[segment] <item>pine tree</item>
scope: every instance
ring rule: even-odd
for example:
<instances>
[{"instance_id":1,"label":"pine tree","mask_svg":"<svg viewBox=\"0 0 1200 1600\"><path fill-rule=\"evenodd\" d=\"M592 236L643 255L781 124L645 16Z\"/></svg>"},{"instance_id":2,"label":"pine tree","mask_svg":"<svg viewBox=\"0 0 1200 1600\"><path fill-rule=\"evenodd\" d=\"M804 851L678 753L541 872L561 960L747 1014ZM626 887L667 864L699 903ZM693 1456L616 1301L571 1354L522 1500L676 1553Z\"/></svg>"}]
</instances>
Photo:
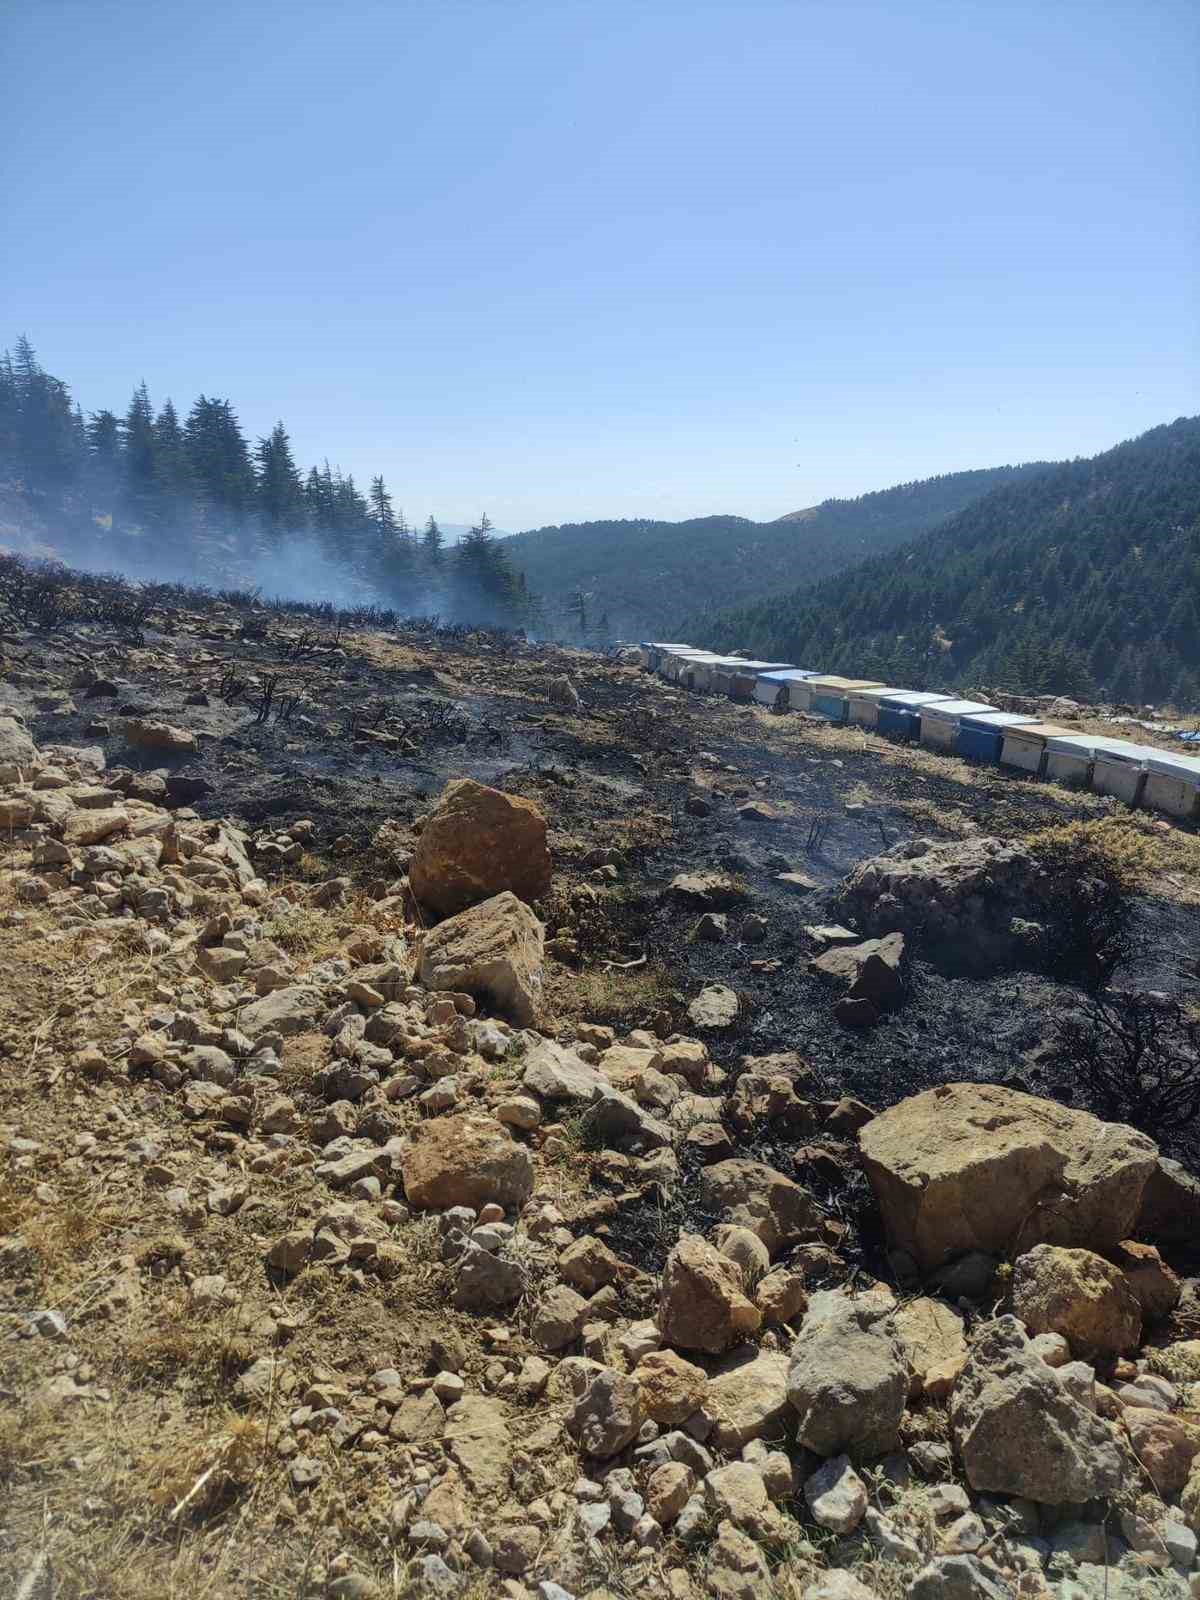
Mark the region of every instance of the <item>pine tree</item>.
<instances>
[{"instance_id":1,"label":"pine tree","mask_svg":"<svg viewBox=\"0 0 1200 1600\"><path fill-rule=\"evenodd\" d=\"M427 520L421 540L423 554L430 567L437 568L442 564L444 539L435 517L431 514Z\"/></svg>"},{"instance_id":2,"label":"pine tree","mask_svg":"<svg viewBox=\"0 0 1200 1600\"><path fill-rule=\"evenodd\" d=\"M258 511L276 544L283 533L300 529L305 521L305 492L292 453L289 436L280 420L269 437L259 439L255 451Z\"/></svg>"},{"instance_id":3,"label":"pine tree","mask_svg":"<svg viewBox=\"0 0 1200 1600\"><path fill-rule=\"evenodd\" d=\"M369 499L371 515L377 536L384 547L389 547L393 542L398 531L398 526L390 494L386 490L384 479L381 474L372 478Z\"/></svg>"},{"instance_id":4,"label":"pine tree","mask_svg":"<svg viewBox=\"0 0 1200 1600\"><path fill-rule=\"evenodd\" d=\"M582 590L576 590L569 598L567 605L568 615L574 619L580 639L586 639L589 625L588 602L590 596L585 594Z\"/></svg>"},{"instance_id":5,"label":"pine tree","mask_svg":"<svg viewBox=\"0 0 1200 1600\"><path fill-rule=\"evenodd\" d=\"M152 483L154 477L155 432L153 411L147 386L144 379L134 391L122 427L123 454L128 482L137 489Z\"/></svg>"},{"instance_id":6,"label":"pine tree","mask_svg":"<svg viewBox=\"0 0 1200 1600\"><path fill-rule=\"evenodd\" d=\"M87 429L87 439L90 461L89 477L95 508L112 515L121 480L121 424L115 414L107 409L92 413Z\"/></svg>"},{"instance_id":7,"label":"pine tree","mask_svg":"<svg viewBox=\"0 0 1200 1600\"><path fill-rule=\"evenodd\" d=\"M200 395L192 407L184 430L191 466L201 492L212 504L239 513L248 513L254 505L256 482L248 446L230 401Z\"/></svg>"}]
</instances>

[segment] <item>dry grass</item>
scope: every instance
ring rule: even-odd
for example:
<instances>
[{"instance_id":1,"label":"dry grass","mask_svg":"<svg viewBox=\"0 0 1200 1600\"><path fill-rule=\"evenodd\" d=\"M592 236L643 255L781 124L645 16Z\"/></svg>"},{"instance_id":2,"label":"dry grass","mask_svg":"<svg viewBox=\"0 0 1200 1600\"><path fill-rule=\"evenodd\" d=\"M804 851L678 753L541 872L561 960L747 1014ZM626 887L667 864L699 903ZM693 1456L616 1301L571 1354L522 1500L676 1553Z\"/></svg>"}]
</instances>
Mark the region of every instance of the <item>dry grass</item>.
<instances>
[{"instance_id":1,"label":"dry grass","mask_svg":"<svg viewBox=\"0 0 1200 1600\"><path fill-rule=\"evenodd\" d=\"M1034 849L1051 856L1091 855L1103 861L1133 891L1175 890L1190 897L1200 897L1200 837L1164 826L1144 813L1124 812L1098 819L1072 822L1030 834L1026 840Z\"/></svg>"},{"instance_id":2,"label":"dry grass","mask_svg":"<svg viewBox=\"0 0 1200 1600\"><path fill-rule=\"evenodd\" d=\"M951 835L964 838L979 833L978 825L969 816L953 807L940 806L931 800L922 797L916 799L894 802L893 809L905 813L919 823L925 823Z\"/></svg>"},{"instance_id":3,"label":"dry grass","mask_svg":"<svg viewBox=\"0 0 1200 1600\"><path fill-rule=\"evenodd\" d=\"M644 966L624 969L597 964L575 971L562 967L552 970L546 988L547 1004L553 1015L561 1019L580 1018L626 1031L644 1024L659 1011L674 1009L677 999L670 975L664 966L648 961Z\"/></svg>"}]
</instances>

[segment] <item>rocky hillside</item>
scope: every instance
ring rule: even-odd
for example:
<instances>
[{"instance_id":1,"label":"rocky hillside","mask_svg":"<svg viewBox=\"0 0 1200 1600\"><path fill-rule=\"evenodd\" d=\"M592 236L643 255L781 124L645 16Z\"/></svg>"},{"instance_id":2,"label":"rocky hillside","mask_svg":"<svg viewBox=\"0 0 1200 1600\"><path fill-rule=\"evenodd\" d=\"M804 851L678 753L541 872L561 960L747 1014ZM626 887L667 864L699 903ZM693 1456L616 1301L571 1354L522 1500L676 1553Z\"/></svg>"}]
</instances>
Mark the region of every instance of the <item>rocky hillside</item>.
<instances>
[{"instance_id":1,"label":"rocky hillside","mask_svg":"<svg viewBox=\"0 0 1200 1600\"><path fill-rule=\"evenodd\" d=\"M0 1591L30 1600L422 1596L762 1600L1071 1600L1194 1595L1200 1507L1200 1182L1197 1171L1200 860L1194 836L1098 800L749 707L687 699L623 664L484 633L349 633L303 617L174 597L131 634L78 606L68 626L6 630L0 716L0 1039L5 1083L0 1184Z\"/></svg>"}]
</instances>

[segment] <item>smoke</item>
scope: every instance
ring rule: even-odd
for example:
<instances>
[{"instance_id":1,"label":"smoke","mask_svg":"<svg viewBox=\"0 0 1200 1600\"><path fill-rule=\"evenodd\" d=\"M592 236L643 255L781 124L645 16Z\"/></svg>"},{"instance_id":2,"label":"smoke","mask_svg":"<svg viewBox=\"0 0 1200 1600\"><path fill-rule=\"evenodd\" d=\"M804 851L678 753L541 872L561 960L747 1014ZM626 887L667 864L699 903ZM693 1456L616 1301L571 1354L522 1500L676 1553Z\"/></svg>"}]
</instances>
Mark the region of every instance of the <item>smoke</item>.
<instances>
[{"instance_id":1,"label":"smoke","mask_svg":"<svg viewBox=\"0 0 1200 1600\"><path fill-rule=\"evenodd\" d=\"M420 551L406 551L383 571L356 570L352 562L332 552L326 540L308 528L283 531L242 523L206 529L198 536L194 518L184 512L178 520L159 517L153 531L92 514L83 517L64 507L61 516L39 506L34 516L18 507L15 523L0 506L0 550L30 559L60 562L73 569L97 575L117 575L133 583L166 582L214 590L236 590L274 600L333 605L339 611L379 605L402 616L437 616L443 624L512 627L515 619L503 597L489 592L455 557L451 546L434 567Z\"/></svg>"}]
</instances>

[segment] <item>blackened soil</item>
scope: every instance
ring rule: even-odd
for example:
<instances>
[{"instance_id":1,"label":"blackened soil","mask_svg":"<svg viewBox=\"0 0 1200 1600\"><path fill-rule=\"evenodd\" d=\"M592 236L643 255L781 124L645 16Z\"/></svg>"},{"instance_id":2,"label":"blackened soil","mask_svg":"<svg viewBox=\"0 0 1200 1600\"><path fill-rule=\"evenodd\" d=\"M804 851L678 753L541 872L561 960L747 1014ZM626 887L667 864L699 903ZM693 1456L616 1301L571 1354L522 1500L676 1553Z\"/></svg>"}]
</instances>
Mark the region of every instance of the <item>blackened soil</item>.
<instances>
[{"instance_id":1,"label":"blackened soil","mask_svg":"<svg viewBox=\"0 0 1200 1600\"><path fill-rule=\"evenodd\" d=\"M876 1108L948 1079L986 1079L1068 1098L1073 1086L1052 1080L1045 1055L1058 1023L1084 1003L1080 991L1032 973L951 978L917 954L902 1011L865 1032L841 1028L831 1014L836 994L808 970L814 947L805 927L827 921L832 888L859 861L904 839L1023 834L1079 815L1068 796L1018 775L980 767L963 783L960 764L888 762L877 738L835 740L790 718L786 736L748 707L667 690L656 680L598 657L529 646L406 645L404 638L349 641L294 660L278 628L258 641L181 614L137 651L86 630L23 650L20 680L4 692L24 709L39 742L100 745L110 765L163 771L201 815L238 817L253 830L310 817L317 825L317 852L339 840L337 872L379 875L372 839L380 824L423 814L449 778L470 776L536 799L550 819L560 887L592 881L603 910L602 931L583 951L585 961L646 959L667 972L677 1025L690 1032L685 1007L706 981L729 983L743 1002L736 1027L707 1039L714 1057L735 1073L741 1056L793 1048L813 1066L819 1095L855 1095ZM1121 980L1200 1002L1195 963L1200 943L1200 909L1147 899L1138 906L1139 955ZM731 870L745 883L745 906L729 913L729 938L713 945L692 938L697 916L667 892L675 873L703 868ZM120 733L122 714L137 713L191 729L200 736L200 753L171 765L129 749ZM76 688L74 711L45 710L45 688L69 686L78 667L88 665L116 683L117 695L93 700ZM619 840L624 856L615 885L596 884L582 865L587 849ZM299 690L305 697L289 720L255 720L254 699L274 676L282 699ZM566 673L579 691L579 711L556 705L551 689ZM383 748L369 736L376 728L401 728L412 749ZM741 924L750 911L767 919L762 943L743 942ZM805 873L816 887L800 893L777 880L783 870ZM740 814L747 800L765 803L769 818ZM222 698L230 674L250 688ZM107 735L88 732L97 717L110 723ZM208 705L187 703L204 689Z\"/></svg>"}]
</instances>

